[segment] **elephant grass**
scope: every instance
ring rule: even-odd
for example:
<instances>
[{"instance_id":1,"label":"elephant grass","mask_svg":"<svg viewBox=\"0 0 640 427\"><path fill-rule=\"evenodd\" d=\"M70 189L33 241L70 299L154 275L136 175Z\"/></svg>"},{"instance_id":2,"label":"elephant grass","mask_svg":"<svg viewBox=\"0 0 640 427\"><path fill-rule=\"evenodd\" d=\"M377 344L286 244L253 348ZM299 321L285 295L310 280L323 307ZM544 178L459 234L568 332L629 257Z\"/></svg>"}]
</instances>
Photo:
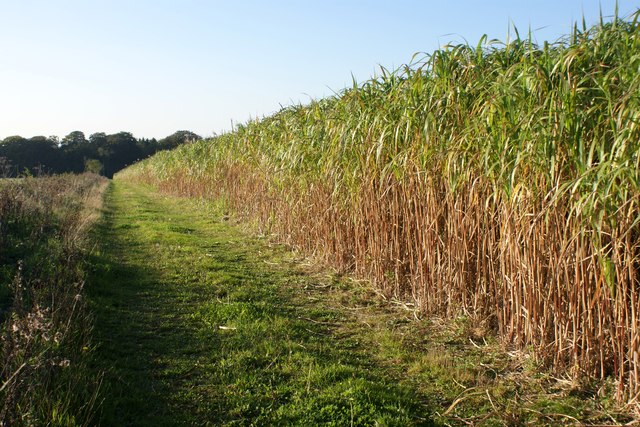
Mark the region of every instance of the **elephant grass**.
<instances>
[{"instance_id":1,"label":"elephant grass","mask_svg":"<svg viewBox=\"0 0 640 427\"><path fill-rule=\"evenodd\" d=\"M553 43L536 44L530 35L504 43L483 37L477 45L450 45L429 54L417 54L409 64L353 86L332 97L283 109L274 115L239 126L232 132L159 154L120 173L123 178L153 183L167 192L222 201L230 212L256 223L260 230L353 276L369 280L383 295L415 303L424 312L454 317L463 314L489 325L506 343L528 350L557 372L568 371L573 378L614 378L619 400L634 403L640 389L639 267L640 123L640 50L639 13L579 29Z\"/></svg>"}]
</instances>

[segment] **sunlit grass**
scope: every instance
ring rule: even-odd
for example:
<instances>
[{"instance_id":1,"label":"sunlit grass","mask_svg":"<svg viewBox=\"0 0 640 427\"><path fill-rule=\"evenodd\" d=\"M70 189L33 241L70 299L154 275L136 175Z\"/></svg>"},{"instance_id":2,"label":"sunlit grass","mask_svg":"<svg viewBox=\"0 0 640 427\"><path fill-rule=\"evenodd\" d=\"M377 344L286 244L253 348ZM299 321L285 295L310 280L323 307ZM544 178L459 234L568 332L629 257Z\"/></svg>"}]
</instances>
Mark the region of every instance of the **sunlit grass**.
<instances>
[{"instance_id":1,"label":"sunlit grass","mask_svg":"<svg viewBox=\"0 0 640 427\"><path fill-rule=\"evenodd\" d=\"M333 314L325 303L305 302L304 285L313 286L317 278L305 275L292 262L291 255L279 248L269 248L264 240L250 238L212 215L216 213L205 206L179 199L168 199L150 192L148 188L116 183L108 197L106 219L97 230L102 244L92 263L96 266L89 294L96 317L95 335L100 344L96 354L96 370L106 372L101 397L104 401L99 422L103 425L351 425L431 425L431 407L422 395L407 385L398 383L355 339L337 339L333 332L334 324L325 323ZM315 311L306 310L308 303Z\"/></svg>"}]
</instances>

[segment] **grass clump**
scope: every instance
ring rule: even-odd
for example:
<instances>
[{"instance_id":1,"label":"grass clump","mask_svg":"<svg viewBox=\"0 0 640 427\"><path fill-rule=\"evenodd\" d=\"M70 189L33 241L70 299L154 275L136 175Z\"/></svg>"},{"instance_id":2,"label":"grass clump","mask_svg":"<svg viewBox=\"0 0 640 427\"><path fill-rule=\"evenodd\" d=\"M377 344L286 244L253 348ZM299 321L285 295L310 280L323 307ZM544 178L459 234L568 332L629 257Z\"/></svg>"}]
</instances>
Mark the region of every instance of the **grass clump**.
<instances>
[{"instance_id":1,"label":"grass clump","mask_svg":"<svg viewBox=\"0 0 640 427\"><path fill-rule=\"evenodd\" d=\"M638 302L640 159L639 31L637 14L578 29L556 42L539 45L521 36L506 43L481 39L477 45L450 45L403 67L347 89L334 97L284 109L273 116L247 123L231 133L160 154L123 172L121 176L152 183L167 191L221 201L229 211L254 221L262 231L341 270L370 281L387 297L413 302L423 311L453 317L464 314L483 321L506 342L532 350L544 364L574 377L615 378L618 399L631 402L640 390L640 375L636 354L640 353Z\"/></svg>"},{"instance_id":2,"label":"grass clump","mask_svg":"<svg viewBox=\"0 0 640 427\"><path fill-rule=\"evenodd\" d=\"M85 275L83 257L88 226L95 219L106 180L96 175L85 174L11 180L0 180L0 314L1 325L0 370L0 425L87 425L93 414L97 385L97 380L89 376L86 369L87 355L91 347L90 326L83 289Z\"/></svg>"}]
</instances>

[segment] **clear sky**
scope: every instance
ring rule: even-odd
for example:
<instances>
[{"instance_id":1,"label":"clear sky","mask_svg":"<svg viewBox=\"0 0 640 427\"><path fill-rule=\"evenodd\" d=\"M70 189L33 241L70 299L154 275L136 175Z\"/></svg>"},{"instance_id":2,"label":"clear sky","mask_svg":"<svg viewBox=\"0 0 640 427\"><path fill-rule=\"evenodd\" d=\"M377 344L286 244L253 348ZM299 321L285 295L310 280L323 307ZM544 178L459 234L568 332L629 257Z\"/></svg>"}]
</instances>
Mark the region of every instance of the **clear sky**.
<instances>
[{"instance_id":1,"label":"clear sky","mask_svg":"<svg viewBox=\"0 0 640 427\"><path fill-rule=\"evenodd\" d=\"M573 21L585 19L589 25L598 21L600 6L605 17L613 14L616 0L442 0L438 1L416 0L226 0L0 0L0 136L65 135L74 130L111 133L130 130L136 137L161 138L183 128L207 136L230 129L231 123L271 114L282 106L327 96L351 84L352 74L360 82L374 75L379 64L391 69L408 62L416 52L429 52L451 41L475 44L483 34L505 40L510 23L515 24L522 35L531 28L538 41L553 40L569 32ZM618 0L620 16L626 16L640 8L640 0Z\"/></svg>"}]
</instances>

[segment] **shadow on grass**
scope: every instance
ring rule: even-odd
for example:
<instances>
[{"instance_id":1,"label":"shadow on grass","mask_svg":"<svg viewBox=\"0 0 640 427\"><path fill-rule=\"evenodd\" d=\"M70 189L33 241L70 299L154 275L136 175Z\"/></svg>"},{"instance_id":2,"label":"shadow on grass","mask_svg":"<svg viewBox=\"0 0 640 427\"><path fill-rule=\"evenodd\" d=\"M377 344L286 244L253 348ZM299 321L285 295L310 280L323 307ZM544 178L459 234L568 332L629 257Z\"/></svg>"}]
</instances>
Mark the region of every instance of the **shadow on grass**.
<instances>
[{"instance_id":1,"label":"shadow on grass","mask_svg":"<svg viewBox=\"0 0 640 427\"><path fill-rule=\"evenodd\" d=\"M103 248L93 256L89 294L95 315L96 371L105 371L101 425L431 425L428 402L377 364L356 333L351 334L341 327L342 315L320 304L310 312L308 303L302 304L299 297L300 283L313 280L290 268L272 267L282 255L272 251L256 240L247 238L226 225L207 220L195 206L147 194L139 188L117 182L108 197L108 212L96 232Z\"/></svg>"},{"instance_id":2,"label":"shadow on grass","mask_svg":"<svg viewBox=\"0 0 640 427\"><path fill-rule=\"evenodd\" d=\"M120 238L121 234L114 226L113 212L109 212L97 230L103 250L91 256L92 273L89 281L88 292L95 318L94 325L94 334L97 345L94 362L95 372L105 372L102 392L101 425L177 425L189 420L173 409L169 400L172 390L171 379L162 375L164 359L177 356L184 343L197 339L189 328L181 322L176 322L171 329L163 328L163 320L172 315L171 310L173 306L163 285L163 278L149 263L149 269L127 261L126 251L131 251L133 261L144 255Z\"/></svg>"}]
</instances>

